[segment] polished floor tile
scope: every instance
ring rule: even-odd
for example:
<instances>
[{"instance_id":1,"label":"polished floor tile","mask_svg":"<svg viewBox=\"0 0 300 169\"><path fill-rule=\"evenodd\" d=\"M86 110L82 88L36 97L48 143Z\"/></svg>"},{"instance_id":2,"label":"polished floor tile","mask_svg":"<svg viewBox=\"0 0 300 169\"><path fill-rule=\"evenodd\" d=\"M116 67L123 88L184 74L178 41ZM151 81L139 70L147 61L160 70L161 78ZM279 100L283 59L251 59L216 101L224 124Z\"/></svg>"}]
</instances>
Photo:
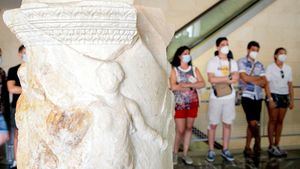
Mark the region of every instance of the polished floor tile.
<instances>
[{"instance_id":1,"label":"polished floor tile","mask_svg":"<svg viewBox=\"0 0 300 169\"><path fill-rule=\"evenodd\" d=\"M215 162L214 163L210 163L205 160L205 154L197 155L192 156L192 157L194 161L194 165L185 165L179 157L179 160L178 165L174 165L174 169L300 169L300 149L298 150L288 150L289 155L285 158L273 158L269 157L266 151L263 152L260 157L254 158L244 158L243 154L241 153L234 153L235 158L235 162L230 162L226 161L221 157L219 153L217 153L217 158Z\"/></svg>"}]
</instances>

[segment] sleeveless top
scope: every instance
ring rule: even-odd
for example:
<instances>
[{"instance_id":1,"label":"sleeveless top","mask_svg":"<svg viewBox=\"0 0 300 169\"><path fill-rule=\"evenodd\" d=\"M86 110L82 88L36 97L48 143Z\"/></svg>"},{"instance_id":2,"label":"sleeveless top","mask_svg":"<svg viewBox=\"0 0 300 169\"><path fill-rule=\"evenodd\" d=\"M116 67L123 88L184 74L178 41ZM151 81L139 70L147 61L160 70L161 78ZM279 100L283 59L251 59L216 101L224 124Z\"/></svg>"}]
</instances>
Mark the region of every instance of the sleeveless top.
<instances>
[{"instance_id":1,"label":"sleeveless top","mask_svg":"<svg viewBox=\"0 0 300 169\"><path fill-rule=\"evenodd\" d=\"M182 91L173 91L173 92L175 96L175 110L188 110L196 108L198 108L199 104L198 93L197 95L197 90L191 88L190 90ZM196 78L195 74L194 73L194 67L190 66L187 70L184 70L179 67L177 67L175 68L176 74L176 79L177 83L192 83L192 79Z\"/></svg>"}]
</instances>

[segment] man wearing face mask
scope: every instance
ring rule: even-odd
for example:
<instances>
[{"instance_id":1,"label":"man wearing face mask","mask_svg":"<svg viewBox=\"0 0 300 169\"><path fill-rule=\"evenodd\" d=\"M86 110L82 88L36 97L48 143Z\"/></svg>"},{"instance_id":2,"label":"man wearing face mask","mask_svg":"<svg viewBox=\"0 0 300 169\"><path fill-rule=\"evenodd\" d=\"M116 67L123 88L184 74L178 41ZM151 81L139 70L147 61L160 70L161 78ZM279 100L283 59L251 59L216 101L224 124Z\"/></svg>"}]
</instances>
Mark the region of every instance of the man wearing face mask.
<instances>
[{"instance_id":1,"label":"man wearing face mask","mask_svg":"<svg viewBox=\"0 0 300 169\"><path fill-rule=\"evenodd\" d=\"M240 78L239 82L239 86L241 90L242 98L241 103L246 116L247 124L248 122L247 130L246 143L244 151L244 155L250 157L254 155L259 155L261 150L260 143L260 118L262 105L263 95L263 89L266 85L265 70L263 64L257 60L258 54L260 47L259 43L255 41L250 41L247 46L247 55L239 60L238 62ZM250 146L252 138L256 139L255 140L253 151Z\"/></svg>"},{"instance_id":2,"label":"man wearing face mask","mask_svg":"<svg viewBox=\"0 0 300 169\"><path fill-rule=\"evenodd\" d=\"M7 82L7 86L9 93L11 93L13 97L11 104L11 116L12 128L14 128L14 151L15 157L16 159L16 154L18 138L18 130L15 122L15 118L16 104L19 97L22 91L21 85L17 74L19 68L21 64L19 64L15 66L10 68L8 72ZM20 57L24 63L27 59L26 52L26 49L24 45L21 45L18 50L18 57ZM15 160L12 166L12 167L16 167L16 162Z\"/></svg>"},{"instance_id":3,"label":"man wearing face mask","mask_svg":"<svg viewBox=\"0 0 300 169\"><path fill-rule=\"evenodd\" d=\"M287 152L281 149L279 146L280 139L283 125L283 121L288 108L293 110L294 104L294 94L292 80L292 70L290 66L285 63L287 58L287 49L280 47L275 50L274 57L274 63L268 66L266 71L266 75L268 82L267 91L266 89L268 108L269 114L268 131L269 143L269 147L268 151L271 156L281 157L287 155Z\"/></svg>"},{"instance_id":4,"label":"man wearing face mask","mask_svg":"<svg viewBox=\"0 0 300 169\"><path fill-rule=\"evenodd\" d=\"M9 110L9 102L7 89L6 84L6 74L4 70L0 67L0 146L4 144L9 138L7 123L6 122L8 121L6 115L8 114ZM2 60L2 51L0 47L0 63Z\"/></svg>"}]
</instances>

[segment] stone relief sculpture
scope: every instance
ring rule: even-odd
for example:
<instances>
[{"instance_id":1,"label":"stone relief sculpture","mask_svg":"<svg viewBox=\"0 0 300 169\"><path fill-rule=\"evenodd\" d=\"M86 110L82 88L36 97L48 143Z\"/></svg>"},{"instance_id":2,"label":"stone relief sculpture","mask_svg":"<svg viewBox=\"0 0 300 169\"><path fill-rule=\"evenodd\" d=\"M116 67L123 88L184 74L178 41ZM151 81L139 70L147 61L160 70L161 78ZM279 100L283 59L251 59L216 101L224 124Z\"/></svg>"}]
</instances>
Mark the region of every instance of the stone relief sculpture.
<instances>
[{"instance_id":1,"label":"stone relief sculpture","mask_svg":"<svg viewBox=\"0 0 300 169\"><path fill-rule=\"evenodd\" d=\"M172 168L172 147L174 135L174 126L172 118L173 107L172 96L168 89L168 73L170 68L166 58L166 47L172 36L172 30L163 19L163 15L160 10L146 7L133 7L133 0L65 0L61 1L39 0L24 0L20 9L5 12L4 17L5 23L26 47L29 58L28 63L22 65L18 73L21 80L23 91L18 102L16 118L20 139L17 157L18 168L31 169L40 168L59 169L76 168L93 169L97 168L106 169L159 169Z\"/></svg>"}]
</instances>

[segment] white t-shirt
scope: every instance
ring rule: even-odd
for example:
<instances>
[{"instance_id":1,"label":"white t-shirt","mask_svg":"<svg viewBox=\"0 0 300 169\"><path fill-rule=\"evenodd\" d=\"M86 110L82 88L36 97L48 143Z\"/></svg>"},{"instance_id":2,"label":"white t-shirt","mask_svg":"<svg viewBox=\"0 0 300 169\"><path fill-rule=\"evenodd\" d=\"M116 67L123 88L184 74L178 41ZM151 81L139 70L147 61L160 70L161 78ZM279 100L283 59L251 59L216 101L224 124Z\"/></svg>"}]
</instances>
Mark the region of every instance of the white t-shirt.
<instances>
[{"instance_id":1,"label":"white t-shirt","mask_svg":"<svg viewBox=\"0 0 300 169\"><path fill-rule=\"evenodd\" d=\"M286 95L284 94L289 94L288 82L292 82L292 70L290 66L285 64L283 65L282 69L278 67L275 63L273 63L267 67L266 72L266 77L269 82L270 89L271 93L279 94Z\"/></svg>"},{"instance_id":2,"label":"white t-shirt","mask_svg":"<svg viewBox=\"0 0 300 169\"><path fill-rule=\"evenodd\" d=\"M215 56L209 60L207 67L207 73L212 73L217 77L224 77L229 75L229 64L228 60L222 60L217 56ZM231 89L233 89L231 94L227 96L220 97L216 97L213 91L212 89L211 91L210 98L217 99L230 99L235 97L235 92L234 88ZM235 60L231 60L231 68L230 72L238 72L238 68L237 63Z\"/></svg>"}]
</instances>

